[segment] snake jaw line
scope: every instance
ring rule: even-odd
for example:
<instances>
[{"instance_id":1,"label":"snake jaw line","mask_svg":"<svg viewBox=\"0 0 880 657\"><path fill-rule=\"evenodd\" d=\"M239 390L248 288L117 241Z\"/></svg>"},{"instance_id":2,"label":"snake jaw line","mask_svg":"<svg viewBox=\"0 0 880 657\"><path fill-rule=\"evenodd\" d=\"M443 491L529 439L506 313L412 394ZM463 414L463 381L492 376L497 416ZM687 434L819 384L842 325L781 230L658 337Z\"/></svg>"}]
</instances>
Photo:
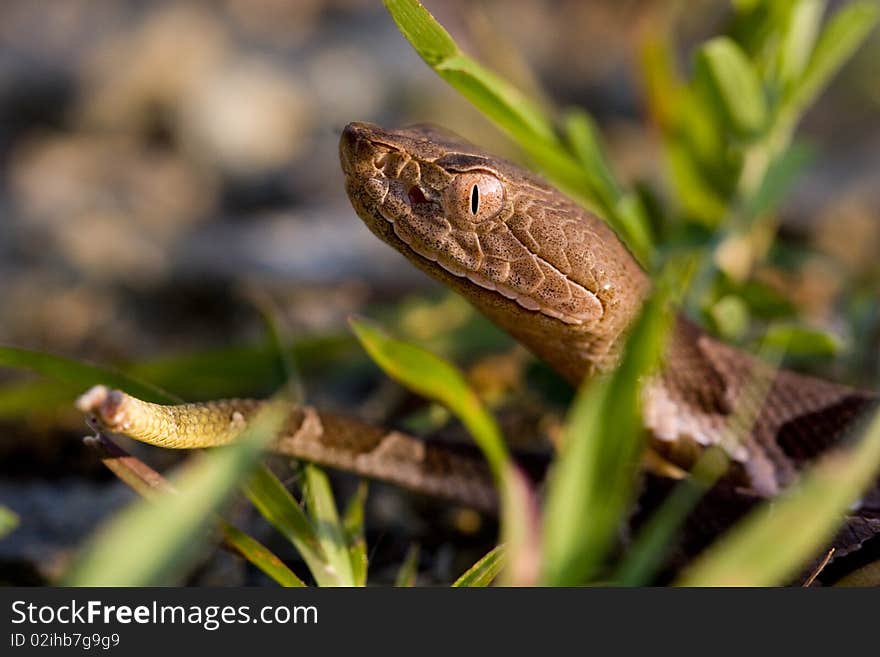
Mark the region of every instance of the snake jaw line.
<instances>
[{"instance_id":1,"label":"snake jaw line","mask_svg":"<svg viewBox=\"0 0 880 657\"><path fill-rule=\"evenodd\" d=\"M514 301L526 310L542 313L570 325L581 325L599 319L605 312L597 298L600 310L597 315L594 308L588 317L568 315L541 304L531 296L519 292L510 287L494 281L474 271L460 267L437 254L425 248L406 236L405 232L397 228L398 224L392 216L382 208L382 203L378 203L378 211L382 218L394 227L395 234L416 253L423 258L437 264L447 271L455 276L468 279L477 286L490 291L497 292L506 298ZM596 296L569 280L569 284L582 288L585 295ZM610 290L612 286L608 282L603 289ZM371 193L367 186L367 192ZM388 190L386 185L386 195Z\"/></svg>"},{"instance_id":2,"label":"snake jaw line","mask_svg":"<svg viewBox=\"0 0 880 657\"><path fill-rule=\"evenodd\" d=\"M489 292L561 325L554 332L574 331L573 342L612 346L647 290L647 279L625 248L601 220L566 201L546 183L518 167L493 156L454 135L428 125L389 131L371 124L353 123L345 128L340 144L340 157L348 193L363 220L396 249L425 259L428 273L435 267ZM487 294L472 288L465 296L472 301ZM615 306L615 317L607 321L607 307ZM596 361L605 361L605 354L595 352ZM375 224L379 220L389 231Z\"/></svg>"}]
</instances>

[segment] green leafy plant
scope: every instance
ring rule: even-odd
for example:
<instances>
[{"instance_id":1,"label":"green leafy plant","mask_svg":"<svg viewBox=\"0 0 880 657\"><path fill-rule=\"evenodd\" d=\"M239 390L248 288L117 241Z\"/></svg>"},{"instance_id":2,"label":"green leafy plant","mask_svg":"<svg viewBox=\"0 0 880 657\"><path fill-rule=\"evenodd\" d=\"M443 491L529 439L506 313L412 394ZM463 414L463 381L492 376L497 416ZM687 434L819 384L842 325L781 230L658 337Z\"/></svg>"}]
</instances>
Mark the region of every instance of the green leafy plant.
<instances>
[{"instance_id":1,"label":"green leafy plant","mask_svg":"<svg viewBox=\"0 0 880 657\"><path fill-rule=\"evenodd\" d=\"M157 499L136 503L118 515L96 535L65 578L65 584L77 586L125 585L140 586L172 582L192 564L208 535L206 531L212 522L213 514L218 511L242 478L257 464L263 446L273 439L287 413L282 402L268 406L257 418L241 439L228 448L214 451L198 462L187 467L174 484L179 494L164 493Z\"/></svg>"},{"instance_id":2,"label":"green leafy plant","mask_svg":"<svg viewBox=\"0 0 880 657\"><path fill-rule=\"evenodd\" d=\"M416 392L445 405L467 428L485 455L501 494L502 540L507 544L510 555L508 583L531 583L536 576L533 566L536 562L535 553L537 549L532 494L525 480L511 461L500 430L495 420L485 409L459 370L449 363L426 350L392 338L363 321L351 320L352 327L365 349L385 372Z\"/></svg>"},{"instance_id":3,"label":"green leafy plant","mask_svg":"<svg viewBox=\"0 0 880 657\"><path fill-rule=\"evenodd\" d=\"M570 410L561 451L550 475L544 522L544 582L551 585L579 584L594 578L600 573L631 503L644 440L639 407L640 383L657 367L667 328L668 317L665 294L656 294L646 305L632 330L620 365L610 376L585 384L579 392ZM609 430L608 420L616 417L615 430Z\"/></svg>"},{"instance_id":4,"label":"green leafy plant","mask_svg":"<svg viewBox=\"0 0 880 657\"><path fill-rule=\"evenodd\" d=\"M452 587L484 587L489 585L495 580L499 573L503 564L504 546L496 546L479 560L453 583Z\"/></svg>"},{"instance_id":5,"label":"green leafy plant","mask_svg":"<svg viewBox=\"0 0 880 657\"><path fill-rule=\"evenodd\" d=\"M306 466L306 479L304 496L306 500L305 511L277 478L265 467L259 468L245 489L248 498L266 519L293 544L306 563L318 586L361 586L365 584L366 576L362 545L362 525L353 532L347 530L338 517L334 500L324 473L314 466ZM357 508L350 510L351 514L362 514L363 495L357 495L352 502Z\"/></svg>"}]
</instances>

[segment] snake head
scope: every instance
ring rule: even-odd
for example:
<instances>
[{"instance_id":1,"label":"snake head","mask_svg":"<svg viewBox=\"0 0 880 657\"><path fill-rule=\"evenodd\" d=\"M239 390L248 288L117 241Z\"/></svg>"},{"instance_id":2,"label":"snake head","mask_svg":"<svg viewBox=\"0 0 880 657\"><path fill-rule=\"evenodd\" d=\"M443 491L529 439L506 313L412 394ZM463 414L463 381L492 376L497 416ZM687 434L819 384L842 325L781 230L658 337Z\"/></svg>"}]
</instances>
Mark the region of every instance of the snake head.
<instances>
[{"instance_id":1,"label":"snake head","mask_svg":"<svg viewBox=\"0 0 880 657\"><path fill-rule=\"evenodd\" d=\"M391 131L369 123L351 123L345 129L341 139L340 156L349 195L358 214L373 231L404 254L414 253L480 288L496 292L523 307L571 325L597 326L612 306L618 316L636 308L647 289L647 278L608 226L525 169L485 152L450 132L425 124Z\"/></svg>"},{"instance_id":2,"label":"snake head","mask_svg":"<svg viewBox=\"0 0 880 657\"><path fill-rule=\"evenodd\" d=\"M349 196L357 212L373 231L405 254L409 251L476 286L515 301L521 307L570 324L592 326L601 321L608 302L615 305L625 285L628 289L641 273L610 228L532 174L515 165L487 153L455 135L437 127L420 125L390 131L368 123L352 123L345 128L339 148ZM628 267L635 272L627 281Z\"/></svg>"}]
</instances>

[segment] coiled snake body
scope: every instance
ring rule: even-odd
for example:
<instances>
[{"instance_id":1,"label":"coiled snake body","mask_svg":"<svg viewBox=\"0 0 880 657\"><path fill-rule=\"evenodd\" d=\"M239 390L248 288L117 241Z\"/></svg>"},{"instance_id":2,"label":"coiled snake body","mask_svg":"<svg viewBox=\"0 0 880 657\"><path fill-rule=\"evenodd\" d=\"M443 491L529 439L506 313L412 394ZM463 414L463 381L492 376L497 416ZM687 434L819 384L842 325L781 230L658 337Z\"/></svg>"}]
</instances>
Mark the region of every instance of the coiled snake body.
<instances>
[{"instance_id":1,"label":"coiled snake body","mask_svg":"<svg viewBox=\"0 0 880 657\"><path fill-rule=\"evenodd\" d=\"M339 153L350 201L368 227L422 270L454 290L575 385L588 376L613 368L626 330L650 289L650 279L607 225L536 176L437 128L422 126L391 130L356 122L345 127ZM655 449L669 460L687 468L706 445L720 444L731 456L737 483L759 495L772 495L791 482L804 465L841 440L853 423L877 405L878 395L785 371L774 372L751 356L712 339L686 319L678 319L668 347L663 371L645 387L643 415ZM480 507L492 507L495 497L487 469L474 452L437 445L307 407L294 409L274 450ZM80 407L94 414L108 430L167 447L201 447L233 441L260 406L260 402L238 400L160 407L98 387L80 398ZM731 413L756 377L766 374L770 383L749 435L729 437Z\"/></svg>"}]
</instances>

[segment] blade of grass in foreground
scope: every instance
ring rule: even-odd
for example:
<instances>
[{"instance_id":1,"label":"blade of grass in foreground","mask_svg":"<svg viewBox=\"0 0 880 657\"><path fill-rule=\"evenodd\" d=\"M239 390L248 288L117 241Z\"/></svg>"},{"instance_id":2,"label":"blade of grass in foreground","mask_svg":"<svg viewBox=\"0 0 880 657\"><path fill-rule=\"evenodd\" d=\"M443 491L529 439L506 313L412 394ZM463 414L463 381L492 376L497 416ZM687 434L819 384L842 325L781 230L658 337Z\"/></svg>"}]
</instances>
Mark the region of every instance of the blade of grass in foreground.
<instances>
[{"instance_id":1,"label":"blade of grass in foreground","mask_svg":"<svg viewBox=\"0 0 880 657\"><path fill-rule=\"evenodd\" d=\"M758 74L738 44L728 37L716 37L703 45L697 55L697 68L708 82L722 115L733 131L740 135L754 136L766 127L768 115L764 94Z\"/></svg>"},{"instance_id":2,"label":"blade of grass in foreground","mask_svg":"<svg viewBox=\"0 0 880 657\"><path fill-rule=\"evenodd\" d=\"M544 522L544 554L542 580L548 586L580 585L597 575L614 541L633 493L644 437L639 408L640 381L657 366L666 335L669 312L666 306L666 295L658 291L646 304L629 337L620 365L611 375L588 383L581 387L568 418L561 452L549 476Z\"/></svg>"},{"instance_id":3,"label":"blade of grass in foreground","mask_svg":"<svg viewBox=\"0 0 880 657\"><path fill-rule=\"evenodd\" d=\"M179 398L151 384L139 380L115 370L50 354L21 348L0 346L0 366L29 370L58 380L68 384L74 384L84 390L94 385L103 384L113 388L118 388L144 400L159 403L171 404L181 402Z\"/></svg>"},{"instance_id":4,"label":"blade of grass in foreground","mask_svg":"<svg viewBox=\"0 0 880 657\"><path fill-rule=\"evenodd\" d=\"M259 310L263 320L268 344L276 359L279 371L283 377L283 385L286 387L289 399L294 402L301 402L305 397L302 380L295 358L284 345L290 342L286 329L280 317L280 312L269 295L254 291L251 296L254 304Z\"/></svg>"},{"instance_id":5,"label":"blade of grass in foreground","mask_svg":"<svg viewBox=\"0 0 880 657\"><path fill-rule=\"evenodd\" d=\"M419 548L418 544L412 544L408 550L404 560L397 574L395 581L395 587L414 587L416 583L419 559Z\"/></svg>"},{"instance_id":6,"label":"blade of grass in foreground","mask_svg":"<svg viewBox=\"0 0 880 657\"><path fill-rule=\"evenodd\" d=\"M456 580L452 585L454 587L485 587L490 585L495 579L503 567L504 555L505 553L503 545L498 545L480 559Z\"/></svg>"},{"instance_id":7,"label":"blade of grass in foreground","mask_svg":"<svg viewBox=\"0 0 880 657\"><path fill-rule=\"evenodd\" d=\"M334 584L354 585L353 570L344 531L339 522L333 497L326 475L316 465L306 464L304 469L306 480L304 495L312 522L312 526L322 549L320 572L314 575L317 581L323 581L326 573L337 575ZM273 353L280 373L283 377L286 396L291 403L300 403L304 397L303 385L294 357L284 346L289 340L277 307L269 295L253 290L251 294L252 303L257 306L263 319L270 349ZM249 492L261 502L259 508L267 508L273 501L261 499L262 493L252 487ZM287 510L287 514L299 514L300 508L294 501L288 500L295 508ZM302 543L308 543L312 535L308 531L301 534ZM283 502L285 496L276 496L276 501ZM309 559L316 565L319 557Z\"/></svg>"},{"instance_id":8,"label":"blade of grass in foreground","mask_svg":"<svg viewBox=\"0 0 880 657\"><path fill-rule=\"evenodd\" d=\"M201 399L252 396L255 390L263 390L268 383L278 379L277 350L267 344L224 346L127 363L123 374L110 368L71 361L76 367L52 368L46 357L56 361L58 357L16 348L0 349L0 365L39 372L48 377L33 381L10 382L0 387L0 418L15 419L31 415L39 411L53 411L68 406L84 390L99 382L122 389L135 396L160 403L174 403L180 400L168 390L186 391L197 395ZM285 348L285 357L294 361L305 370L336 363L334 372L341 375L345 367L357 367L360 353L350 333L299 337ZM139 386L147 386L153 393L144 392ZM37 358L30 358L30 353L37 353Z\"/></svg>"},{"instance_id":9,"label":"blade of grass in foreground","mask_svg":"<svg viewBox=\"0 0 880 657\"><path fill-rule=\"evenodd\" d=\"M343 524L345 531L347 543L351 561L354 580L356 586L365 586L367 579L368 559L366 542L364 532L364 508L368 490L367 481L361 480L355 493L349 501L343 515Z\"/></svg>"},{"instance_id":10,"label":"blade of grass in foreground","mask_svg":"<svg viewBox=\"0 0 880 657\"><path fill-rule=\"evenodd\" d=\"M819 94L841 67L858 48L877 23L880 12L876 0L867 0L860 2L853 2L842 8L828 21L810 57L802 76L785 102L786 110L797 113L813 103Z\"/></svg>"},{"instance_id":11,"label":"blade of grass in foreground","mask_svg":"<svg viewBox=\"0 0 880 657\"><path fill-rule=\"evenodd\" d=\"M280 585L286 587L305 587L304 582L295 575L278 557L259 542L236 527L222 520L220 527L227 545L238 552L241 556L256 566Z\"/></svg>"},{"instance_id":12,"label":"blade of grass in foreground","mask_svg":"<svg viewBox=\"0 0 880 657\"><path fill-rule=\"evenodd\" d=\"M551 142L555 140L553 129L538 107L515 88L462 53L450 35L419 2L412 0L385 0L385 5L402 33L429 66L504 129L518 138L540 139Z\"/></svg>"},{"instance_id":13,"label":"blade of grass in foreground","mask_svg":"<svg viewBox=\"0 0 880 657\"><path fill-rule=\"evenodd\" d=\"M596 184L602 173L585 169L577 158L568 152L555 133L551 122L534 102L513 85L463 53L444 27L416 0L384 0L386 7L403 35L422 58L435 72L517 142L522 149L562 188L586 205L599 208L605 218L622 237L636 257L646 263L652 247L648 223L644 215L627 207L628 203L607 203Z\"/></svg>"},{"instance_id":14,"label":"blade of grass in foreground","mask_svg":"<svg viewBox=\"0 0 880 657\"><path fill-rule=\"evenodd\" d=\"M684 586L772 586L784 583L796 574L831 538L843 519L843 515L875 477L880 463L880 412L876 412L860 443L847 451L829 455L808 471L798 485L778 499L764 504L735 526L728 534L706 550L681 577L677 584Z\"/></svg>"},{"instance_id":15,"label":"blade of grass in foreground","mask_svg":"<svg viewBox=\"0 0 880 657\"><path fill-rule=\"evenodd\" d=\"M539 557L537 507L530 487L525 477L512 462L495 419L487 412L474 392L468 385L462 373L450 363L423 349L391 338L366 322L352 319L351 326L366 351L387 374L415 392L444 404L466 427L486 457L500 492L502 540L508 547L508 569L505 583L521 585L534 583Z\"/></svg>"},{"instance_id":16,"label":"blade of grass in foreground","mask_svg":"<svg viewBox=\"0 0 880 657\"><path fill-rule=\"evenodd\" d=\"M304 496L307 508L326 559L327 568L334 572L340 585L347 586L355 586L356 582L344 527L340 521L328 479L324 471L312 464L305 464L305 475Z\"/></svg>"},{"instance_id":17,"label":"blade of grass in foreground","mask_svg":"<svg viewBox=\"0 0 880 657\"><path fill-rule=\"evenodd\" d=\"M500 585L505 586L536 586L539 582L542 556L541 533L541 515L538 502L529 482L521 470L511 463L506 466L506 471L500 482L501 510L500 508L501 530L500 542L506 546L506 557L500 577Z\"/></svg>"},{"instance_id":18,"label":"blade of grass in foreground","mask_svg":"<svg viewBox=\"0 0 880 657\"><path fill-rule=\"evenodd\" d=\"M142 497L149 500L158 499L163 493L178 494L171 484L160 474L138 459L132 456L100 432L97 436L85 438L84 444L97 451L104 465L116 475L119 479ZM237 553L282 586L304 586L300 579L274 554L257 541L222 519L218 519L225 547Z\"/></svg>"},{"instance_id":19,"label":"blade of grass in foreground","mask_svg":"<svg viewBox=\"0 0 880 657\"><path fill-rule=\"evenodd\" d=\"M214 513L218 511L242 479L256 464L264 446L274 439L288 413L287 405L273 402L260 412L240 439L228 447L211 451L193 465L187 466L174 483L180 495L165 494L153 501L142 500L123 510L96 534L62 582L72 586L146 586L172 583L188 569L198 557Z\"/></svg>"},{"instance_id":20,"label":"blade of grass in foreground","mask_svg":"<svg viewBox=\"0 0 880 657\"><path fill-rule=\"evenodd\" d=\"M613 578L614 583L623 586L637 586L649 584L668 556L669 549L688 516L727 468L730 461L720 448L714 447L705 452L691 471L688 477L677 483L662 504L639 530L633 543L624 554Z\"/></svg>"},{"instance_id":21,"label":"blade of grass in foreground","mask_svg":"<svg viewBox=\"0 0 880 657\"><path fill-rule=\"evenodd\" d=\"M335 586L346 585L339 578L337 572L328 567L327 559L316 531L307 515L290 493L267 467L261 465L245 487L245 493L263 517L293 544L305 562L316 582L320 586Z\"/></svg>"},{"instance_id":22,"label":"blade of grass in foreground","mask_svg":"<svg viewBox=\"0 0 880 657\"><path fill-rule=\"evenodd\" d=\"M11 382L0 387L0 420L14 420L33 415L39 412L58 408L63 406L67 409L75 398L83 392L83 388L76 384L64 383L54 380L40 379L35 381L29 381Z\"/></svg>"},{"instance_id":23,"label":"blade of grass in foreground","mask_svg":"<svg viewBox=\"0 0 880 657\"><path fill-rule=\"evenodd\" d=\"M434 354L413 345L391 338L366 321L351 319L350 324L361 344L373 360L390 376L408 388L428 398L436 400L450 409L465 426L483 451L496 477L500 477L505 464L510 459L499 428L493 417L487 413L477 396L468 385L463 375L457 368Z\"/></svg>"},{"instance_id":24,"label":"blade of grass in foreground","mask_svg":"<svg viewBox=\"0 0 880 657\"><path fill-rule=\"evenodd\" d=\"M648 584L662 565L677 533L704 494L712 488L728 469L730 462L726 452L717 445L706 450L696 462L688 477L678 483L669 495L638 532L635 539L622 559L614 579L619 584L627 586ZM780 363L790 344L786 341L772 341L765 338L758 358L769 367L751 372L751 380L744 388L747 392L739 397L727 419L725 434L732 436L749 436L764 404Z\"/></svg>"}]
</instances>

